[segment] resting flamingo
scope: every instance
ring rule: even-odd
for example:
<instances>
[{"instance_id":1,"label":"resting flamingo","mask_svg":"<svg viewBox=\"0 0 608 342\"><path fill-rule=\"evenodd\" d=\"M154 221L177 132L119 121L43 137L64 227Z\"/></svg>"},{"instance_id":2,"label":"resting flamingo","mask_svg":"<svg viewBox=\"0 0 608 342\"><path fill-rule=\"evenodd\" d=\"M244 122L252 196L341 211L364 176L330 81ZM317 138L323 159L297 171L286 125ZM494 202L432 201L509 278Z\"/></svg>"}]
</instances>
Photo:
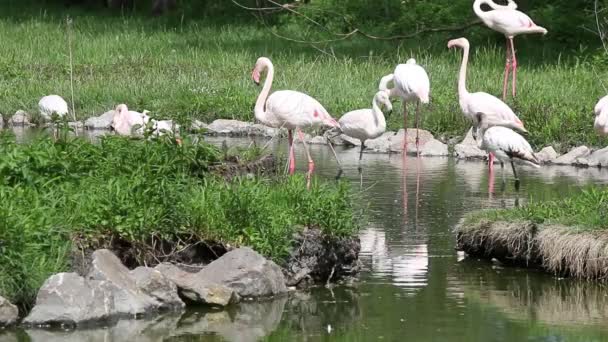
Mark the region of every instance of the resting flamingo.
<instances>
[{"instance_id":1,"label":"resting flamingo","mask_svg":"<svg viewBox=\"0 0 608 342\"><path fill-rule=\"evenodd\" d=\"M129 110L126 104L121 104L116 107L112 122L112 126L116 133L120 135L127 136L132 135L134 127L138 125L139 127L138 132L142 132L145 125L149 119L147 115L147 110L142 113Z\"/></svg>"},{"instance_id":2,"label":"resting flamingo","mask_svg":"<svg viewBox=\"0 0 608 342\"><path fill-rule=\"evenodd\" d=\"M41 98L38 104L41 117L46 121L50 121L53 115L57 115L59 117L63 117L68 114L68 105L66 101L61 97L57 95L48 95Z\"/></svg>"},{"instance_id":3,"label":"resting flamingo","mask_svg":"<svg viewBox=\"0 0 608 342\"><path fill-rule=\"evenodd\" d=\"M406 106L407 102L416 102L416 139L417 155L419 158L419 139L418 135L419 121L419 109L420 103L429 104L430 83L429 78L425 70L412 58L408 60L405 64L398 64L393 73L382 77L379 86L379 90L383 90L388 92L390 97L400 97L402 101L404 116L404 127L405 133L403 147L403 153L407 154L407 111ZM395 86L389 90L388 85L392 80Z\"/></svg>"},{"instance_id":4,"label":"resting flamingo","mask_svg":"<svg viewBox=\"0 0 608 342\"><path fill-rule=\"evenodd\" d=\"M507 87L509 74L512 71L512 96L516 97L516 84L517 62L514 44L514 37L518 35L535 33L546 34L547 30L544 28L536 25L529 16L517 10L517 6L514 1L510 0L507 6L498 5L491 0L475 0L473 7L475 13L483 22L487 26L492 29L505 35L507 39L506 61L503 88L503 100L506 100ZM489 11L483 11L480 6L484 3L488 5L493 9Z\"/></svg>"},{"instance_id":5,"label":"resting flamingo","mask_svg":"<svg viewBox=\"0 0 608 342\"><path fill-rule=\"evenodd\" d=\"M484 92L469 93L466 86L467 68L468 63L470 46L469 42L465 37L448 41L448 48L458 47L464 50L458 80L458 87L459 103L462 111L466 118L472 121L474 125L473 135L477 138L477 130L480 124L477 113L483 112L488 116L493 118L511 122L522 131L526 131L522 122L508 105L494 96ZM489 156L489 169L493 169L494 156L490 151Z\"/></svg>"},{"instance_id":6,"label":"resting flamingo","mask_svg":"<svg viewBox=\"0 0 608 342\"><path fill-rule=\"evenodd\" d=\"M540 167L540 163L536 157L529 143L519 134L512 129L522 129L512 122L499 119L494 116L489 116L481 112L476 114L479 125L479 132L480 138L478 141L478 146L487 152L495 154L501 164L501 168L504 168L504 162L509 161L511 164L515 179L516 188L519 188L519 181L513 161L513 157L519 159L532 163L535 167Z\"/></svg>"},{"instance_id":7,"label":"resting flamingo","mask_svg":"<svg viewBox=\"0 0 608 342\"><path fill-rule=\"evenodd\" d=\"M351 111L343 115L339 120L339 130L346 135L360 140L361 142L359 157L359 172L361 172L361 167L360 165L365 145L366 140L374 139L382 135L386 129L386 121L383 113L381 109L381 104L388 112L392 111L392 106L387 91L380 90L376 93L373 99L371 109L362 109Z\"/></svg>"},{"instance_id":8,"label":"resting flamingo","mask_svg":"<svg viewBox=\"0 0 608 342\"><path fill-rule=\"evenodd\" d=\"M608 95L600 99L596 105L594 109L595 116L594 125L595 130L598 134L603 136L608 135Z\"/></svg>"},{"instance_id":9,"label":"resting flamingo","mask_svg":"<svg viewBox=\"0 0 608 342\"><path fill-rule=\"evenodd\" d=\"M339 127L339 125L319 102L310 96L301 92L290 90L275 91L269 96L274 76L274 67L269 58L260 57L256 62L252 72L252 80L259 85L262 72L267 71L265 82L255 104L254 111L256 119L268 126L277 128L284 127L288 130L289 152L289 173L293 174L295 170L295 158L293 140L293 130L297 132L304 146L309 165L307 175L308 185L310 185L310 178L314 169L314 162L311 157L309 149L302 132L303 128L317 127L323 125L331 127ZM330 147L335 156L335 152L328 140Z\"/></svg>"}]
</instances>

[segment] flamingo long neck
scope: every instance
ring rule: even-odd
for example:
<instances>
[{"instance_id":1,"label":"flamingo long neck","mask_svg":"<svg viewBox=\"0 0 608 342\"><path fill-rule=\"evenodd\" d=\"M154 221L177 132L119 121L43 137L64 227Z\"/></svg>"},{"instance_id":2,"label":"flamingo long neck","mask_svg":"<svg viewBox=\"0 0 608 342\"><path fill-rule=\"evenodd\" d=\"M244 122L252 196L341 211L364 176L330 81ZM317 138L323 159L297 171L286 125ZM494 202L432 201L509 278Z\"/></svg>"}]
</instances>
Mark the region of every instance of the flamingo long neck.
<instances>
[{"instance_id":1,"label":"flamingo long neck","mask_svg":"<svg viewBox=\"0 0 608 342\"><path fill-rule=\"evenodd\" d=\"M262 122L267 122L267 114L265 110L265 104L271 89L274 76L274 68L272 63L267 63L265 66L267 70L267 75L262 89L256 101L254 112L256 119Z\"/></svg>"},{"instance_id":2,"label":"flamingo long neck","mask_svg":"<svg viewBox=\"0 0 608 342\"><path fill-rule=\"evenodd\" d=\"M386 128L386 121L383 113L379 105L378 106L378 101L375 97L372 103L372 111L376 125L379 130L385 130Z\"/></svg>"},{"instance_id":3,"label":"flamingo long neck","mask_svg":"<svg viewBox=\"0 0 608 342\"><path fill-rule=\"evenodd\" d=\"M466 86L467 68L469 56L469 46L464 46L463 49L463 55L460 69L458 83L458 87L459 97L464 97L469 94L468 93Z\"/></svg>"},{"instance_id":4,"label":"flamingo long neck","mask_svg":"<svg viewBox=\"0 0 608 342\"><path fill-rule=\"evenodd\" d=\"M480 19L484 20L487 16L486 12L483 11L481 7L482 4L484 3L489 4L489 2L485 0L475 0L473 7L475 13ZM489 6L493 8L494 9L492 6L492 5Z\"/></svg>"},{"instance_id":5,"label":"flamingo long neck","mask_svg":"<svg viewBox=\"0 0 608 342\"><path fill-rule=\"evenodd\" d=\"M394 80L394 74L390 74L381 78L381 80L379 84L379 90L387 91L390 97L397 97L399 96L398 91L395 87L388 89L388 84Z\"/></svg>"}]
</instances>

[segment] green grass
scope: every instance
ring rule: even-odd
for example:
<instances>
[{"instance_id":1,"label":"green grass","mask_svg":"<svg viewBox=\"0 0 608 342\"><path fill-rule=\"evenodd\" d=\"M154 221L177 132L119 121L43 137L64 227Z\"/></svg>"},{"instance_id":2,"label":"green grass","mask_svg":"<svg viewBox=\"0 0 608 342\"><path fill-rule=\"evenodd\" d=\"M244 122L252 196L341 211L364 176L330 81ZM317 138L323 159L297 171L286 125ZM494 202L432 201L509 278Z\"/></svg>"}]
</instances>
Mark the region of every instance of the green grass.
<instances>
[{"instance_id":1,"label":"green grass","mask_svg":"<svg viewBox=\"0 0 608 342\"><path fill-rule=\"evenodd\" d=\"M0 17L0 40L3 46L0 56L0 113L12 113L21 108L35 113L40 96L55 93L70 99L68 54L65 19L69 15L73 20L73 43L75 70L75 106L79 119L100 114L123 102L138 110L144 109L184 122L194 118L206 121L223 118L253 121L252 107L259 90L250 80L250 72L257 57L265 54L274 61L277 73L273 89L293 89L306 92L318 99L337 117L350 110L369 107L380 77L392 71L395 65L413 56L427 69L431 79L431 105L423 110L422 127L437 135L449 136L464 135L468 125L461 115L456 94L456 80L461 54L446 49L447 40L463 33L452 33L425 36L409 41L376 41L358 37L330 44L318 44L325 54L309 45L289 42L273 36L267 27L246 21L198 19L111 15L102 11L96 14L78 9L56 9L49 5L46 11L34 6L12 4ZM520 116L531 133L529 138L536 147L554 143L559 151L578 144L602 145L592 129L592 109L598 98L605 93L598 79L606 79L605 59L594 50L563 51L547 37L518 37L519 67L519 96L507 101ZM501 94L504 57L503 38L497 35L490 41L478 33L488 29L477 27L463 34L473 38L468 86L470 91L484 91L497 95ZM313 29L289 23L273 27L284 35L297 37ZM389 121L389 129L401 128L403 120L398 106Z\"/></svg>"},{"instance_id":2,"label":"green grass","mask_svg":"<svg viewBox=\"0 0 608 342\"><path fill-rule=\"evenodd\" d=\"M99 145L77 139L53 141L44 137L25 144L15 144L14 138L5 133L0 136L0 259L0 293L8 299L26 306L31 304L40 285L51 274L69 269L69 254L75 247L98 248L108 241L117 239L132 245L143 260L151 253L161 253L153 246L160 241L179 246L201 240L218 242L235 246L246 245L277 261L281 261L290 248L294 233L303 227L319 227L330 236L350 236L356 231L350 191L344 183L326 183L314 180L310 191L306 191L306 182L303 176L285 178L281 176L271 179L236 179L229 183L212 175L208 168L223 161L219 149L202 142L196 143L186 138L182 147L170 139L139 141L115 137L104 137Z\"/></svg>"},{"instance_id":3,"label":"green grass","mask_svg":"<svg viewBox=\"0 0 608 342\"><path fill-rule=\"evenodd\" d=\"M565 199L546 201L532 201L522 207L518 208L495 210L487 210L476 212L465 218L464 227L470 226L482 220L497 221L531 221L540 224L544 223L551 224L558 224L572 227L576 231L604 230L608 229L608 189L590 187Z\"/></svg>"}]
</instances>

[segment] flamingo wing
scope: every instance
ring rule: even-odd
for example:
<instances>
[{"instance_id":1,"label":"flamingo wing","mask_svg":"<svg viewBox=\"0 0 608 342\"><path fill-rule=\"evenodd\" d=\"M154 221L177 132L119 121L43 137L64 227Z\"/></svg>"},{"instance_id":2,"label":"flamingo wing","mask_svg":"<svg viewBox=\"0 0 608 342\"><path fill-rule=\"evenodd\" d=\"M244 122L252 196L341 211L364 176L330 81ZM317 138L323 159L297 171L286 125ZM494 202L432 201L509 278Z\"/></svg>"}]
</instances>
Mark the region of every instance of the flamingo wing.
<instances>
[{"instance_id":1,"label":"flamingo wing","mask_svg":"<svg viewBox=\"0 0 608 342\"><path fill-rule=\"evenodd\" d=\"M602 110L606 107L608 107L608 95L606 95L599 100L594 109L594 113L597 115L599 115Z\"/></svg>"},{"instance_id":2,"label":"flamingo wing","mask_svg":"<svg viewBox=\"0 0 608 342\"><path fill-rule=\"evenodd\" d=\"M288 128L302 128L319 125L323 122L322 121L330 116L326 109L315 99L308 95L297 91L288 90L276 91L268 97L266 104L266 111L272 114L280 124Z\"/></svg>"},{"instance_id":3,"label":"flamingo wing","mask_svg":"<svg viewBox=\"0 0 608 342\"><path fill-rule=\"evenodd\" d=\"M539 162L534 155L533 149L523 136L508 128L499 126L494 126L486 130L483 137L481 148L487 151L496 153L498 155L504 154L511 158L516 158L531 162L538 165Z\"/></svg>"},{"instance_id":4,"label":"flamingo wing","mask_svg":"<svg viewBox=\"0 0 608 342\"><path fill-rule=\"evenodd\" d=\"M495 10L486 12L486 23L489 27L502 33L508 36L516 35L522 33L530 33L534 32L541 33L546 33L545 29L535 24L529 16L522 12L516 10L506 9L502 9L500 10Z\"/></svg>"},{"instance_id":5,"label":"flamingo wing","mask_svg":"<svg viewBox=\"0 0 608 342\"><path fill-rule=\"evenodd\" d=\"M467 113L473 116L477 113L484 113L488 115L492 115L501 120L510 121L520 125L523 127L523 123L508 105L501 100L494 96L484 92L477 92L470 95L467 102Z\"/></svg>"},{"instance_id":6,"label":"flamingo wing","mask_svg":"<svg viewBox=\"0 0 608 342\"><path fill-rule=\"evenodd\" d=\"M362 140L370 139L371 137L370 130L377 125L374 122L373 114L371 109L361 109L349 112L343 115L338 121L341 131L348 136Z\"/></svg>"},{"instance_id":7,"label":"flamingo wing","mask_svg":"<svg viewBox=\"0 0 608 342\"><path fill-rule=\"evenodd\" d=\"M393 73L395 86L401 91L406 98L416 97L423 103L429 103L430 83L428 75L422 66L412 63L408 63L406 64L399 64Z\"/></svg>"}]
</instances>

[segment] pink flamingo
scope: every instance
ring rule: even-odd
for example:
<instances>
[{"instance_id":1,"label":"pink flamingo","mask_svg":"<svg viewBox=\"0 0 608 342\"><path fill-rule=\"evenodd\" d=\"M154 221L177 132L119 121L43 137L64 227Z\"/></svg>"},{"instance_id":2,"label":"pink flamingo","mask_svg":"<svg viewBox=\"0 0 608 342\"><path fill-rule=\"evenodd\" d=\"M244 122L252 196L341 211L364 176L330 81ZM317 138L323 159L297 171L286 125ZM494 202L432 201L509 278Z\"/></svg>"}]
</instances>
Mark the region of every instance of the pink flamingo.
<instances>
[{"instance_id":1,"label":"pink flamingo","mask_svg":"<svg viewBox=\"0 0 608 342\"><path fill-rule=\"evenodd\" d=\"M600 99L596 105L594 109L595 116L594 125L595 130L598 134L603 136L608 135L608 95Z\"/></svg>"},{"instance_id":2,"label":"pink flamingo","mask_svg":"<svg viewBox=\"0 0 608 342\"><path fill-rule=\"evenodd\" d=\"M477 113L484 113L489 117L493 119L511 123L520 130L526 132L522 122L508 105L494 96L484 92L469 93L466 87L467 68L469 56L470 44L466 38L460 38L448 41L448 48L458 47L463 49L463 54L458 83L459 104L464 115L474 123L474 137L477 138L477 130L480 124ZM489 169L493 169L494 156L490 150L489 157Z\"/></svg>"},{"instance_id":3,"label":"pink flamingo","mask_svg":"<svg viewBox=\"0 0 608 342\"><path fill-rule=\"evenodd\" d=\"M516 83L517 63L514 45L514 37L523 34L531 34L535 33L546 34L547 30L544 28L536 25L529 16L520 11L516 10L517 6L513 0L509 0L507 6L498 5L491 0L475 0L473 7L475 13L483 22L487 26L492 29L505 35L507 42L505 72L503 86L503 100L506 100L507 86L509 73L512 71L512 96L516 97ZM483 11L480 6L484 3L488 5L493 9L489 11Z\"/></svg>"},{"instance_id":4,"label":"pink flamingo","mask_svg":"<svg viewBox=\"0 0 608 342\"><path fill-rule=\"evenodd\" d=\"M416 64L415 59L410 59L404 64L398 64L393 74L385 75L381 80L379 86L379 90L388 92L391 97L400 97L402 101L404 116L404 128L405 132L403 149L403 153L407 154L407 111L406 106L407 102L416 102L416 139L417 155L419 158L419 139L418 135L419 121L419 109L420 103L429 104L430 83L429 78L425 70L420 65ZM389 89L387 84L394 81L394 88Z\"/></svg>"},{"instance_id":5,"label":"pink flamingo","mask_svg":"<svg viewBox=\"0 0 608 342\"><path fill-rule=\"evenodd\" d=\"M289 174L295 173L295 159L293 141L293 130L296 130L304 146L309 163L307 176L309 185L311 175L314 170L314 163L310 155L310 152L301 129L303 128L316 127L323 125L331 127L339 127L338 123L317 100L306 94L291 90L283 90L274 92L269 96L274 76L274 67L269 58L261 57L257 60L252 73L252 78L255 83L259 85L260 81L261 73L266 70L267 74L262 90L257 99L254 110L255 117L261 122L268 126L277 128L284 127L288 129L289 151ZM330 146L335 154L330 142Z\"/></svg>"}]
</instances>

